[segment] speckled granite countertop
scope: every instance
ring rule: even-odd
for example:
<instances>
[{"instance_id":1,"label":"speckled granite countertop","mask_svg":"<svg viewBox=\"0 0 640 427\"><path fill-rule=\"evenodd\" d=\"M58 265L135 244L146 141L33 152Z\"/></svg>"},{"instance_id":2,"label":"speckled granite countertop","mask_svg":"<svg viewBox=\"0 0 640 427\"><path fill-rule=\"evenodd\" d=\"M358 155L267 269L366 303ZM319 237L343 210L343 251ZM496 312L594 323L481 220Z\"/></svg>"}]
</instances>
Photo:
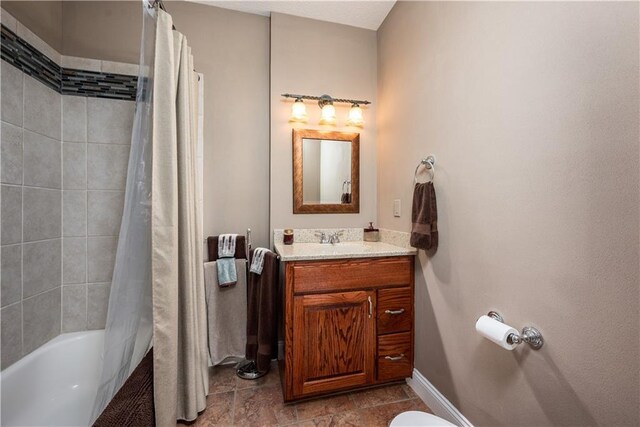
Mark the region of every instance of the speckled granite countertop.
<instances>
[{"instance_id":1,"label":"speckled granite countertop","mask_svg":"<svg viewBox=\"0 0 640 427\"><path fill-rule=\"evenodd\" d=\"M379 257L400 256L415 255L418 251L414 248L410 248L402 247L382 242L349 241L335 244L305 243L295 243L292 245L285 245L281 242L274 243L275 250L280 256L282 261L318 260L331 259L360 258Z\"/></svg>"}]
</instances>

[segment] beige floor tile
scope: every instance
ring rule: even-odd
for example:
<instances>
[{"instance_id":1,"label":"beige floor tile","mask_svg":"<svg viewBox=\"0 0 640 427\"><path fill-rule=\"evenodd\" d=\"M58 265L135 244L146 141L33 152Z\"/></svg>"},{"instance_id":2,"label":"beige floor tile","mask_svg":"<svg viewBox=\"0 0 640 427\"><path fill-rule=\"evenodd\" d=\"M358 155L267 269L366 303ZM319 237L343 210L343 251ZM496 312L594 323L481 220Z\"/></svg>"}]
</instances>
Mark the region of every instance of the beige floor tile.
<instances>
[{"instance_id":1,"label":"beige floor tile","mask_svg":"<svg viewBox=\"0 0 640 427\"><path fill-rule=\"evenodd\" d=\"M235 425L260 426L286 424L290 424L297 421L294 405L286 405L283 403L282 392L280 386L275 386L253 387L236 391L235 412Z\"/></svg>"},{"instance_id":2,"label":"beige floor tile","mask_svg":"<svg viewBox=\"0 0 640 427\"><path fill-rule=\"evenodd\" d=\"M332 416L326 416L322 417L316 418L309 420L301 421L297 423L289 425L291 427L329 427L331 424Z\"/></svg>"},{"instance_id":3,"label":"beige floor tile","mask_svg":"<svg viewBox=\"0 0 640 427\"><path fill-rule=\"evenodd\" d=\"M392 385L374 388L358 392L352 393L352 397L356 407L361 408L370 407L402 400L407 400L409 398L403 389L403 385L397 384L399 385Z\"/></svg>"},{"instance_id":4,"label":"beige floor tile","mask_svg":"<svg viewBox=\"0 0 640 427\"><path fill-rule=\"evenodd\" d=\"M229 426L233 425L233 405L235 397L235 391L222 393L210 394L207 398L207 408L201 413L200 413L197 419L191 422L180 421L177 423L177 427L191 426L194 427L217 426Z\"/></svg>"},{"instance_id":5,"label":"beige floor tile","mask_svg":"<svg viewBox=\"0 0 640 427\"><path fill-rule=\"evenodd\" d=\"M210 394L234 391L236 388L236 372L235 365L226 365L224 366L217 366L209 368L209 392Z\"/></svg>"},{"instance_id":6,"label":"beige floor tile","mask_svg":"<svg viewBox=\"0 0 640 427\"><path fill-rule=\"evenodd\" d=\"M231 426L233 423L233 419L235 392L231 391L230 392L211 394L207 397L207 408L194 424L199 427L212 426Z\"/></svg>"},{"instance_id":7,"label":"beige floor tile","mask_svg":"<svg viewBox=\"0 0 640 427\"><path fill-rule=\"evenodd\" d=\"M407 395L408 397L412 399L414 398L418 398L418 396L415 392L408 384L401 385L403 390Z\"/></svg>"},{"instance_id":8,"label":"beige floor tile","mask_svg":"<svg viewBox=\"0 0 640 427\"><path fill-rule=\"evenodd\" d=\"M342 427L346 426L359 427L386 427L394 417L403 412L411 410L429 411L425 404L418 399L412 399L373 407L356 410L333 416L329 426L334 427Z\"/></svg>"},{"instance_id":9,"label":"beige floor tile","mask_svg":"<svg viewBox=\"0 0 640 427\"><path fill-rule=\"evenodd\" d=\"M349 395L345 394L341 395L316 399L309 401L300 403L295 405L299 421L314 419L328 415L332 415L356 409L354 404Z\"/></svg>"},{"instance_id":10,"label":"beige floor tile","mask_svg":"<svg viewBox=\"0 0 640 427\"><path fill-rule=\"evenodd\" d=\"M207 399L207 408L194 423L178 423L178 426L252 426L332 427L337 426L370 427L385 426L400 412L410 410L431 411L415 394L407 384L397 384L346 394L321 398L295 404L284 405L280 381L276 366L268 375L257 381L238 380L232 367L211 368L210 387L212 391L222 390L222 392L210 394Z\"/></svg>"}]
</instances>

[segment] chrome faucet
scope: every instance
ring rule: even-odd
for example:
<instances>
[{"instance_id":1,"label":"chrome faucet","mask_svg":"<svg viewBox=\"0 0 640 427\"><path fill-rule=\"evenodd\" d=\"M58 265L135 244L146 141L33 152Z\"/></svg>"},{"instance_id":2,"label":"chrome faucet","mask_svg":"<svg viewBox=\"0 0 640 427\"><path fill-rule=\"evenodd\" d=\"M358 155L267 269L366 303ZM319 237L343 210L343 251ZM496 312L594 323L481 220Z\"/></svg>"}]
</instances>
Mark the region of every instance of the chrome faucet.
<instances>
[{"instance_id":1,"label":"chrome faucet","mask_svg":"<svg viewBox=\"0 0 640 427\"><path fill-rule=\"evenodd\" d=\"M340 237L343 233L343 231L337 231L339 232L332 233L329 237L329 243L333 244L340 243L340 240L339 235Z\"/></svg>"},{"instance_id":2,"label":"chrome faucet","mask_svg":"<svg viewBox=\"0 0 640 427\"><path fill-rule=\"evenodd\" d=\"M330 240L328 236L327 236L325 232L319 232L314 234L316 234L316 236L320 237L320 242L318 242L322 244L326 244L330 243Z\"/></svg>"},{"instance_id":3,"label":"chrome faucet","mask_svg":"<svg viewBox=\"0 0 640 427\"><path fill-rule=\"evenodd\" d=\"M336 232L328 234L324 232L317 232L314 234L320 238L320 242L318 243L325 244L333 244L340 243L340 238L338 237L344 234L342 230Z\"/></svg>"}]
</instances>

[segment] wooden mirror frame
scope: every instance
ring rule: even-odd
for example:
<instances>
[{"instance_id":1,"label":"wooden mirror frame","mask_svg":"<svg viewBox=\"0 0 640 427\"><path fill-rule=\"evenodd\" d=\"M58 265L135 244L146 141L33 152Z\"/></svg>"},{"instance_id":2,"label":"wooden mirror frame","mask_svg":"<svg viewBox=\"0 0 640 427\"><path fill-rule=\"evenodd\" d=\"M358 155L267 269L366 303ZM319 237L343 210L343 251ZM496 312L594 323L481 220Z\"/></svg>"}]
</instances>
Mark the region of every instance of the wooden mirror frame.
<instances>
[{"instance_id":1,"label":"wooden mirror frame","mask_svg":"<svg viewBox=\"0 0 640 427\"><path fill-rule=\"evenodd\" d=\"M292 138L293 146L293 214L318 214L341 213L359 213L360 202L359 197L359 133L353 133L333 131L328 131L301 129L293 129L293 134ZM303 198L303 139L330 140L347 141L351 142L351 190L352 198L351 203L345 204L341 203L337 204L305 204Z\"/></svg>"}]
</instances>

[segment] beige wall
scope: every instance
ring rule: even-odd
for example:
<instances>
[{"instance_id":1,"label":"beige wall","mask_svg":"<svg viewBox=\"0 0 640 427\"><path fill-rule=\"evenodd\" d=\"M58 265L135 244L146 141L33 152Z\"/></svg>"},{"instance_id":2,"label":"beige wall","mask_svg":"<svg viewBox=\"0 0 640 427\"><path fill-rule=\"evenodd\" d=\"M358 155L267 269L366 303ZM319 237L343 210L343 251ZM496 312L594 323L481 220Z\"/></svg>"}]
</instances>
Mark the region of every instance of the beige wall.
<instances>
[{"instance_id":1,"label":"beige wall","mask_svg":"<svg viewBox=\"0 0 640 427\"><path fill-rule=\"evenodd\" d=\"M639 425L639 355L638 335L639 315L639 98L638 3L497 3L397 2L378 33L379 76L378 117L378 216L381 227L409 231L411 213L405 208L402 218L392 217L392 200L399 197L407 208L411 203L413 170L421 157L436 154L436 189L438 197L440 248L430 260L421 253L416 273L416 367L476 425ZM509 353L479 336L474 331L475 319L494 308L517 329L529 324L540 328L547 343L537 353L525 347Z\"/></svg>"},{"instance_id":2,"label":"beige wall","mask_svg":"<svg viewBox=\"0 0 640 427\"><path fill-rule=\"evenodd\" d=\"M269 240L269 18L202 5L180 2L167 2L166 7L173 17L175 26L186 35L193 50L196 70L204 74L204 231L206 236L232 231L244 233L247 227L252 229L254 245L267 246ZM141 26L141 4L136 2L64 2L63 54L138 63Z\"/></svg>"},{"instance_id":3,"label":"beige wall","mask_svg":"<svg viewBox=\"0 0 640 427\"><path fill-rule=\"evenodd\" d=\"M376 219L376 32L332 23L273 13L271 20L271 228L363 227ZM292 130L293 126L308 129L326 129L361 133L360 144L360 214L293 215L292 205ZM319 126L320 108L311 101L306 101L309 123L294 125L288 122L292 101L285 100L280 95L287 92L314 95L328 94L335 97L367 99L374 103L364 110L365 126L360 130L344 126L350 105L336 104L338 126Z\"/></svg>"},{"instance_id":4,"label":"beige wall","mask_svg":"<svg viewBox=\"0 0 640 427\"><path fill-rule=\"evenodd\" d=\"M142 6L142 1L63 1L63 31L62 36L63 54L74 56L129 63L139 63L140 40L142 20L141 10ZM172 3L169 11L174 12Z\"/></svg>"},{"instance_id":5,"label":"beige wall","mask_svg":"<svg viewBox=\"0 0 640 427\"><path fill-rule=\"evenodd\" d=\"M1 1L2 7L13 16L27 28L60 53L62 49L62 1Z\"/></svg>"}]
</instances>

